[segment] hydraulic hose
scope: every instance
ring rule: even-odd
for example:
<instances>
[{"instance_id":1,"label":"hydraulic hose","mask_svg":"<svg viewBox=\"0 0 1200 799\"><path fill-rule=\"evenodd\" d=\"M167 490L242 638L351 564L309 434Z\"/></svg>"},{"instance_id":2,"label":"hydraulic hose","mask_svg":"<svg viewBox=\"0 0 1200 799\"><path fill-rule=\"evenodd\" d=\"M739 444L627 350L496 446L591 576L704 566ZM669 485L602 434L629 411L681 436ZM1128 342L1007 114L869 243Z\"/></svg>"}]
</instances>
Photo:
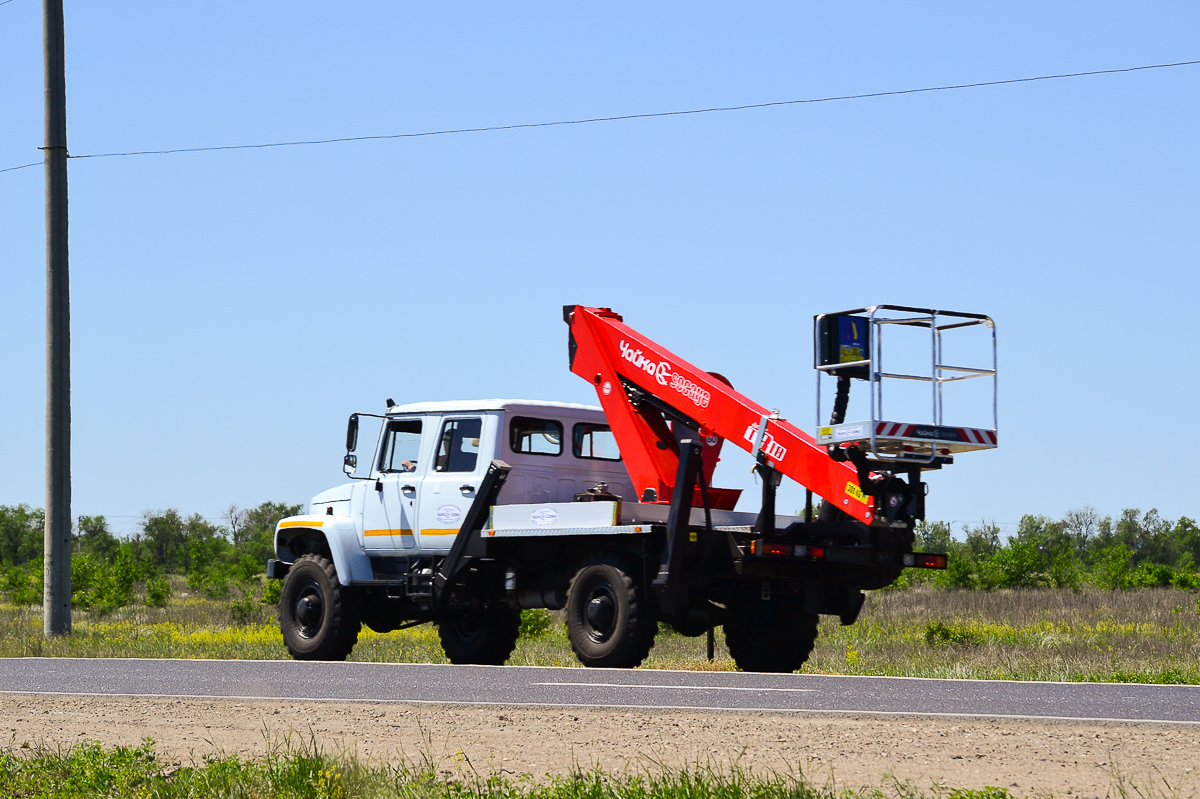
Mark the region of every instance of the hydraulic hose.
<instances>
[{"instance_id":1,"label":"hydraulic hose","mask_svg":"<svg viewBox=\"0 0 1200 799\"><path fill-rule=\"evenodd\" d=\"M830 425L838 425L844 421L849 399L851 380L850 376L838 375L836 391L831 418ZM847 457L839 445L830 443L827 448L828 455L837 462L845 462Z\"/></svg>"},{"instance_id":2,"label":"hydraulic hose","mask_svg":"<svg viewBox=\"0 0 1200 799\"><path fill-rule=\"evenodd\" d=\"M841 424L845 420L845 416L848 404L850 390L851 380L850 376L838 375L837 380L836 394L834 401L830 424L835 425Z\"/></svg>"}]
</instances>

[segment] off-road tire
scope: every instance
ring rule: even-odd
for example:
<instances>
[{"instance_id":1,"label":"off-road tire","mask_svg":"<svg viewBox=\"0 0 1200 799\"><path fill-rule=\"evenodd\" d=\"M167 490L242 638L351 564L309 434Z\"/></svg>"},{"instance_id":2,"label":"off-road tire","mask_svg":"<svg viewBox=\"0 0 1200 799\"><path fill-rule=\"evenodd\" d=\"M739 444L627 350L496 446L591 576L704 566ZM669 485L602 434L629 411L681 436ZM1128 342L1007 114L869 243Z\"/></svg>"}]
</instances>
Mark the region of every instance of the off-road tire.
<instances>
[{"instance_id":1,"label":"off-road tire","mask_svg":"<svg viewBox=\"0 0 1200 799\"><path fill-rule=\"evenodd\" d=\"M285 644L292 657L298 660L338 661L347 659L355 644L361 627L357 594L339 583L333 564L326 558L314 555L305 555L296 560L286 575L280 596L279 621Z\"/></svg>"},{"instance_id":2,"label":"off-road tire","mask_svg":"<svg viewBox=\"0 0 1200 799\"><path fill-rule=\"evenodd\" d=\"M765 600L755 597L741 597L730 605L724 631L726 644L735 663L742 671L751 672L791 673L800 668L812 652L818 632L818 615L804 612L802 597L788 595Z\"/></svg>"},{"instance_id":3,"label":"off-road tire","mask_svg":"<svg viewBox=\"0 0 1200 799\"><path fill-rule=\"evenodd\" d=\"M623 560L613 554L601 554L585 560L570 582L567 595L566 611L568 635L573 652L585 667L634 668L645 659L653 645L657 624L650 606L634 578L635 571Z\"/></svg>"},{"instance_id":4,"label":"off-road tire","mask_svg":"<svg viewBox=\"0 0 1200 799\"><path fill-rule=\"evenodd\" d=\"M520 622L520 610L504 605L493 605L466 611L452 613L438 623L438 629L443 651L452 664L501 665L510 657L519 636Z\"/></svg>"}]
</instances>

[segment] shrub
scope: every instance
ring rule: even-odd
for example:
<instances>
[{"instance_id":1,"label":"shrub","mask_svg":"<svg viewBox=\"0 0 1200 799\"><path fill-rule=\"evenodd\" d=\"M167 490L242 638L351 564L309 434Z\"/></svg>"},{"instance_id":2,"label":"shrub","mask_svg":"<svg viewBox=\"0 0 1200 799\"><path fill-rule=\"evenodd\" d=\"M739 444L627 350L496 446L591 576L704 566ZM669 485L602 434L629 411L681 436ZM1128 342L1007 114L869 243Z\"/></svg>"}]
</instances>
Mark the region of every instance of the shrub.
<instances>
[{"instance_id":1,"label":"shrub","mask_svg":"<svg viewBox=\"0 0 1200 799\"><path fill-rule=\"evenodd\" d=\"M1130 587L1132 583L1132 574L1130 568L1130 564L1134 551L1122 543L1102 549L1099 553L1092 577L1094 583L1099 587L1111 590L1121 589Z\"/></svg>"},{"instance_id":2,"label":"shrub","mask_svg":"<svg viewBox=\"0 0 1200 799\"><path fill-rule=\"evenodd\" d=\"M260 602L265 605L277 606L279 604L283 582L282 580L268 580L265 584L260 598Z\"/></svg>"},{"instance_id":3,"label":"shrub","mask_svg":"<svg viewBox=\"0 0 1200 799\"><path fill-rule=\"evenodd\" d=\"M72 606L86 611L91 608L94 596L97 573L104 564L85 554L77 554L72 556L71 563Z\"/></svg>"},{"instance_id":4,"label":"shrub","mask_svg":"<svg viewBox=\"0 0 1200 799\"><path fill-rule=\"evenodd\" d=\"M933 646L949 644L956 645L975 646L984 642L979 634L958 625L948 625L940 620L926 623L924 634L925 640L928 645Z\"/></svg>"},{"instance_id":5,"label":"shrub","mask_svg":"<svg viewBox=\"0 0 1200 799\"><path fill-rule=\"evenodd\" d=\"M1164 563L1141 563L1136 570L1130 575L1129 581L1130 587L1167 587L1173 584L1176 571Z\"/></svg>"},{"instance_id":6,"label":"shrub","mask_svg":"<svg viewBox=\"0 0 1200 799\"><path fill-rule=\"evenodd\" d=\"M1171 583L1172 586L1178 589L1190 591L1200 591L1200 574L1193 571L1178 570L1173 576Z\"/></svg>"},{"instance_id":7,"label":"shrub","mask_svg":"<svg viewBox=\"0 0 1200 799\"><path fill-rule=\"evenodd\" d=\"M243 581L248 582L255 581L265 573L265 563L258 560L251 555L243 555L234 569L234 573L237 578Z\"/></svg>"},{"instance_id":8,"label":"shrub","mask_svg":"<svg viewBox=\"0 0 1200 799\"><path fill-rule=\"evenodd\" d=\"M993 786L986 786L982 789L953 789L949 795L948 799L1014 799L1012 794L1005 788Z\"/></svg>"},{"instance_id":9,"label":"shrub","mask_svg":"<svg viewBox=\"0 0 1200 799\"><path fill-rule=\"evenodd\" d=\"M547 609L525 609L521 613L519 633L521 638L539 638L547 634L553 624L553 617Z\"/></svg>"},{"instance_id":10,"label":"shrub","mask_svg":"<svg viewBox=\"0 0 1200 799\"><path fill-rule=\"evenodd\" d=\"M41 572L32 572L28 567L16 567L8 570L3 579L3 589L13 604L19 606L27 606L39 604L44 600L42 591L43 581Z\"/></svg>"},{"instance_id":11,"label":"shrub","mask_svg":"<svg viewBox=\"0 0 1200 799\"><path fill-rule=\"evenodd\" d=\"M165 607L172 593L171 587L168 581L160 577L152 577L146 580L146 593L145 602L147 606L159 608Z\"/></svg>"},{"instance_id":12,"label":"shrub","mask_svg":"<svg viewBox=\"0 0 1200 799\"><path fill-rule=\"evenodd\" d=\"M1071 550L1061 547L1051 558L1047 574L1051 586L1058 588L1066 588L1079 589L1083 576L1083 569L1080 562Z\"/></svg>"},{"instance_id":13,"label":"shrub","mask_svg":"<svg viewBox=\"0 0 1200 799\"><path fill-rule=\"evenodd\" d=\"M235 624L240 625L246 625L257 620L261 612L261 603L257 601L252 594L246 594L239 599L235 600L230 603L230 609L232 618Z\"/></svg>"},{"instance_id":14,"label":"shrub","mask_svg":"<svg viewBox=\"0 0 1200 799\"><path fill-rule=\"evenodd\" d=\"M1050 580L1043 572L1043 557L1037 545L1030 541L1018 541L1014 540L996 551L990 560L995 569L995 587L1005 588L1035 587L1048 585Z\"/></svg>"},{"instance_id":15,"label":"shrub","mask_svg":"<svg viewBox=\"0 0 1200 799\"><path fill-rule=\"evenodd\" d=\"M976 579L974 559L965 547L957 547L948 554L947 568L938 575L934 585L946 588L973 589L979 587Z\"/></svg>"}]
</instances>

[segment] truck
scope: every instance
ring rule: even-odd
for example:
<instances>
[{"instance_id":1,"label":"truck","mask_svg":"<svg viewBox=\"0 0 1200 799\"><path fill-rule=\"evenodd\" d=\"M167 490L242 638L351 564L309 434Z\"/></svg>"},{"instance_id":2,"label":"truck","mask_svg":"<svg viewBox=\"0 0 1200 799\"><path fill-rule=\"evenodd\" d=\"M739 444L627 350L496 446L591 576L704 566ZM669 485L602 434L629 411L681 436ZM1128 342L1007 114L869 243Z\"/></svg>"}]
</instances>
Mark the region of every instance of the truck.
<instances>
[{"instance_id":1,"label":"truck","mask_svg":"<svg viewBox=\"0 0 1200 799\"><path fill-rule=\"evenodd\" d=\"M952 464L957 454L997 446L995 322L985 315L886 304L818 316L813 321L817 419L815 436L737 392L722 374L702 370L631 328L610 308L569 305L564 307L570 370L593 385L600 406L526 400L487 400L388 404L383 413L350 415L343 468L350 481L313 497L308 513L279 521L267 578L282 579L278 619L289 654L301 660L342 660L350 655L363 625L380 633L433 622L450 663L502 665L515 649L523 609L563 610L571 649L584 666L631 668L645 660L663 623L688 636L709 635L721 626L730 655L742 671L794 672L812 652L821 614L854 624L868 591L892 585L905 568L945 569L946 555L914 551L915 528L925 515L926 473ZM735 510L743 491L711 485L714 471L728 443L747 452L761 492L752 511ZM945 394L962 380L990 381L990 423L972 427L948 424ZM921 421L896 422L884 416L883 387L899 380L928 387L930 413ZM972 363L948 363L946 340L965 330L983 330L985 357ZM785 476L805 487L805 507L790 515L777 512L777 490ZM916 331L919 371L896 370L893 341ZM358 451L360 420L375 417L381 430L360 470ZM868 384L863 419L845 420L854 383ZM837 383L828 422L822 415L822 384ZM890 361L883 363L885 332Z\"/></svg>"}]
</instances>

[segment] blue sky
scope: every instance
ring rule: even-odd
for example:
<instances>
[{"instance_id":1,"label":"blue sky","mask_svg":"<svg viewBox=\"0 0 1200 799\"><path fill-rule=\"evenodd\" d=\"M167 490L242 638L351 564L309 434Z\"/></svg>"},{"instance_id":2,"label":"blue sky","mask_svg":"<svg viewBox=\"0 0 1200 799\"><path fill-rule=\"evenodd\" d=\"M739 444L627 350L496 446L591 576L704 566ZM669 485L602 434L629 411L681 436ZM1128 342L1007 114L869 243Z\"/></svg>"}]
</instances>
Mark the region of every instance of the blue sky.
<instances>
[{"instance_id":1,"label":"blue sky","mask_svg":"<svg viewBox=\"0 0 1200 799\"><path fill-rule=\"evenodd\" d=\"M1089 503L1103 513L1156 506L1167 517L1200 515L1191 480L1200 356L1194 344L1200 206L1200 66L1024 84L672 118L321 146L70 161L75 514L108 514L117 529L131 531L144 509L175 507L216 519L229 504L302 500L338 481L345 415L401 401L507 396L594 402L593 389L567 371L562 304L612 305L635 328L811 430L814 422L810 332L812 314L890 302L990 313L999 323L1001 449L967 456L931 480L930 518L997 522L1010 532L1022 513L1058 514ZM1200 59L1200 7L1193 3L819 4L585 4L241 3L66 3L69 146L73 154L360 136L770 102ZM3 389L0 393L0 504L43 504L44 247L42 170L0 173ZM42 138L41 10L35 0L0 5L0 168L39 161ZM718 482L751 488L748 457L730 451ZM789 487L780 502L799 507L803 492Z\"/></svg>"}]
</instances>

